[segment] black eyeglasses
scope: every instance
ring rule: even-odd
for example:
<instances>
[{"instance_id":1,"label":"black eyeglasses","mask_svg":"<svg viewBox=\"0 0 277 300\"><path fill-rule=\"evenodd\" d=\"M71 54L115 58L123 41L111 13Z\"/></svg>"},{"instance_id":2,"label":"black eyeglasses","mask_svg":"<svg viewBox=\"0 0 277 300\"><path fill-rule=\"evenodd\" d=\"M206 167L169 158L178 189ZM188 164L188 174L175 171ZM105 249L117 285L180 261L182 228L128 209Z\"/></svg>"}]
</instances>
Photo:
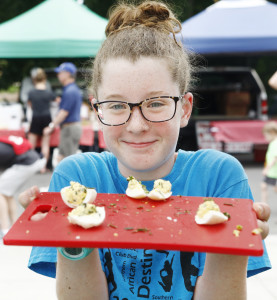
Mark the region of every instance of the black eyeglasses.
<instances>
[{"instance_id":1,"label":"black eyeglasses","mask_svg":"<svg viewBox=\"0 0 277 300\"><path fill-rule=\"evenodd\" d=\"M144 100L138 103L131 103L123 101L107 101L97 102L93 104L93 106L97 113L99 119L104 125L113 126L117 126L122 125L128 122L131 116L134 107L139 107L142 115L147 121L154 122L163 122L171 120L175 116L176 110L176 103L184 97L181 95L176 97L172 96L166 96L152 97Z\"/></svg>"}]
</instances>

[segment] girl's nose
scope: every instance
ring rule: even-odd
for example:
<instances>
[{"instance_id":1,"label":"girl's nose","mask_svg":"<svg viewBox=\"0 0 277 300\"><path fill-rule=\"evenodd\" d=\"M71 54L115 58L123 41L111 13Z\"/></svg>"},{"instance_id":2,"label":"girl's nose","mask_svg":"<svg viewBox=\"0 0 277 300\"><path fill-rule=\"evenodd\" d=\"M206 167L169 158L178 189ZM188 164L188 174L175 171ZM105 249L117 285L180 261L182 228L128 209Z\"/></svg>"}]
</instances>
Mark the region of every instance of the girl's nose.
<instances>
[{"instance_id":1,"label":"girl's nose","mask_svg":"<svg viewBox=\"0 0 277 300\"><path fill-rule=\"evenodd\" d=\"M132 111L131 115L126 127L128 131L136 133L140 133L140 132L148 130L149 126L149 122L144 118L139 108L140 107L134 107Z\"/></svg>"}]
</instances>

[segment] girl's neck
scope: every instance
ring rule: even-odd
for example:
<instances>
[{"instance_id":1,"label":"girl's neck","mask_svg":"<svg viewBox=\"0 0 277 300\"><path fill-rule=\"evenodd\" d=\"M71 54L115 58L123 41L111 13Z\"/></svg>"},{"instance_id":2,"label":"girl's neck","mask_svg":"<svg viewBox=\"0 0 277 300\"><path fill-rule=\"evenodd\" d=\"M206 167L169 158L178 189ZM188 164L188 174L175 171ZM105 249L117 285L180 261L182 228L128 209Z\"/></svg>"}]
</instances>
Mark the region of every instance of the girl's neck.
<instances>
[{"instance_id":1,"label":"girl's neck","mask_svg":"<svg viewBox=\"0 0 277 300\"><path fill-rule=\"evenodd\" d=\"M163 165L162 167L152 170L148 170L144 172L133 169L126 168L123 164L118 161L119 170L121 174L122 175L127 178L127 177L131 175L135 177L137 180L142 181L150 181L158 179L163 178L168 175L171 171L177 158L178 154L176 151L171 159L167 160L166 165L168 166Z\"/></svg>"}]
</instances>

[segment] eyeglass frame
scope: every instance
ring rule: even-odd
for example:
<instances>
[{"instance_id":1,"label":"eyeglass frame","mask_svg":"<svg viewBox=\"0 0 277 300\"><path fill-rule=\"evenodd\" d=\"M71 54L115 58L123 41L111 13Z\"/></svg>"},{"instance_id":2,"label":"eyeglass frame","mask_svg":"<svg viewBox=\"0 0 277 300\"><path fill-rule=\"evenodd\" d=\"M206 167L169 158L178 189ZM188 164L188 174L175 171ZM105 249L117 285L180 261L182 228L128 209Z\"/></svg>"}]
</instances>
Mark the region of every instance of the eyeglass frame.
<instances>
[{"instance_id":1,"label":"eyeglass frame","mask_svg":"<svg viewBox=\"0 0 277 300\"><path fill-rule=\"evenodd\" d=\"M183 98L187 93L187 92L182 95L178 96L161 96L151 97L143 100L143 101L136 103L130 103L125 101L113 100L104 101L98 102L91 104L93 108L94 108L101 123L107 126L120 126L125 124L130 120L132 112L134 107L139 107L141 114L145 120L149 122L156 123L166 122L174 118L175 114L176 114L177 102ZM155 99L161 99L165 98L169 98L173 100L175 104L175 108L172 117L166 120L160 121L152 121L147 119L144 115L141 108L142 104L147 101ZM98 111L99 105L105 103L109 103L107 102L123 103L128 105L130 109L130 113L128 118L125 122L115 125L107 124L102 121L99 115ZM97 99L94 100L98 101Z\"/></svg>"}]
</instances>

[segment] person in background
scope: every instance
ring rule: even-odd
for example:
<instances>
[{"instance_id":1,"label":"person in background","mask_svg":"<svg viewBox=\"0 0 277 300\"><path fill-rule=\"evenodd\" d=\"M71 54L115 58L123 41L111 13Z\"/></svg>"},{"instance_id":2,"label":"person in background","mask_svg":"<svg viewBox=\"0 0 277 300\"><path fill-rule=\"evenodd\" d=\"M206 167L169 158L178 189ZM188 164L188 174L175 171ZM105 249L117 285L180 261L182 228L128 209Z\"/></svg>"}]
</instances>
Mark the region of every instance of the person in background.
<instances>
[{"instance_id":1,"label":"person in background","mask_svg":"<svg viewBox=\"0 0 277 300\"><path fill-rule=\"evenodd\" d=\"M33 78L35 88L29 92L28 97L28 103L32 110L32 118L28 135L28 139L32 145L32 149L36 149L38 141L41 137L41 152L44 157L48 162L50 151L50 135L43 132L44 128L48 126L49 123L51 123L50 103L56 99L56 95L51 91L48 90L46 86L46 75L43 69L37 68ZM46 171L46 168L40 171L43 173Z\"/></svg>"},{"instance_id":2,"label":"person in background","mask_svg":"<svg viewBox=\"0 0 277 300\"><path fill-rule=\"evenodd\" d=\"M263 170L262 173L264 177L261 186L261 198L263 202L267 203L268 201L268 187L269 185L274 187L275 192L277 193L277 122L273 121L271 121L266 123L263 129L263 133L265 138L269 143L268 148L266 154L265 165Z\"/></svg>"},{"instance_id":3,"label":"person in background","mask_svg":"<svg viewBox=\"0 0 277 300\"><path fill-rule=\"evenodd\" d=\"M22 102L25 115L25 118L28 119L29 112L27 110L28 96L30 91L35 88L34 83L34 79L36 75L38 67L35 67L30 70L30 76L25 77L22 82L21 84L20 93L20 101ZM46 89L50 91L52 91L51 85L50 84L48 80L46 80Z\"/></svg>"},{"instance_id":4,"label":"person in background","mask_svg":"<svg viewBox=\"0 0 277 300\"><path fill-rule=\"evenodd\" d=\"M75 82L75 79L77 72L76 66L70 62L65 62L55 69L55 71L61 84L63 85L63 89L58 113L54 119L48 125L44 130L44 134L49 135L52 133L56 126L60 126L61 130L60 134L59 151L58 162L60 162L63 158L76 153L79 147L79 142L82 134L81 119L80 115L82 102L82 96L81 92L79 88Z\"/></svg>"},{"instance_id":5,"label":"person in background","mask_svg":"<svg viewBox=\"0 0 277 300\"><path fill-rule=\"evenodd\" d=\"M46 163L46 159L42 157L34 150L32 150L32 146L28 140L17 136L0 136L0 164L1 168L4 168L4 172L0 176L0 223L2 234L6 234L11 225L17 220L17 214L16 203L14 197L22 185L36 173L45 167Z\"/></svg>"},{"instance_id":6,"label":"person in background","mask_svg":"<svg viewBox=\"0 0 277 300\"><path fill-rule=\"evenodd\" d=\"M70 181L76 181L88 187L94 187L98 193L124 194L128 184L127 178L132 175L143 184L147 190L152 190L155 180L164 179L171 182L173 195L251 199L253 198L246 175L242 166L235 158L225 153L209 149L194 152L181 150L176 152L176 148L180 127L186 127L189 121L193 105L193 96L190 90L192 66L187 52L177 40L175 34L181 30L181 25L167 5L157 1L142 1L139 5L123 4L116 5L111 13L106 30L106 38L94 60L92 74L92 93L94 98L91 103L96 112L108 151L97 153L82 153L65 158L57 167L52 176L49 188L49 192L60 192L61 188L70 185ZM38 273L56 278L56 288L58 299L155 299L210 300L227 299L246 300L246 278L269 269L271 265L265 247L263 257L252 257L198 252L160 251L148 249L117 249L104 247L100 249L90 249L81 257L73 254L79 251L49 247L33 247L28 267ZM260 225L264 230L268 227L261 219Z\"/></svg>"}]
</instances>

